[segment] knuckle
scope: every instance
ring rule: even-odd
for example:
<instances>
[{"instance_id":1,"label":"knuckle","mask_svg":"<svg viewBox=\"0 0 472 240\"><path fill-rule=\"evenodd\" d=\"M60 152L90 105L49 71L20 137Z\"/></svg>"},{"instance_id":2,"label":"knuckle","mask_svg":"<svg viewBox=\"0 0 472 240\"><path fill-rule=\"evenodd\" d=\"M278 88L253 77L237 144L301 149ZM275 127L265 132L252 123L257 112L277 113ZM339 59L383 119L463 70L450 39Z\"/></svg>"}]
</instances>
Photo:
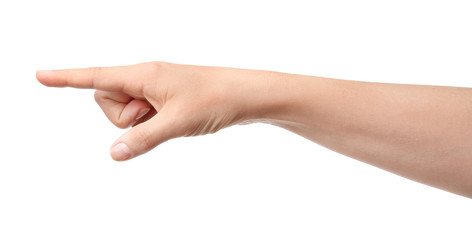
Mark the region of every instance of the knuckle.
<instances>
[{"instance_id":1,"label":"knuckle","mask_svg":"<svg viewBox=\"0 0 472 240\"><path fill-rule=\"evenodd\" d=\"M124 122L117 120L119 121L115 121L114 124L115 126L121 129L125 129L128 128L128 124L125 124Z\"/></svg>"},{"instance_id":2,"label":"knuckle","mask_svg":"<svg viewBox=\"0 0 472 240\"><path fill-rule=\"evenodd\" d=\"M132 124L129 121L129 119L126 119L122 117L122 113L118 114L116 116L112 121L114 124L114 125L121 129L125 129L129 127Z\"/></svg>"},{"instance_id":3,"label":"knuckle","mask_svg":"<svg viewBox=\"0 0 472 240\"><path fill-rule=\"evenodd\" d=\"M166 63L159 61L152 61L154 62L145 63L147 64L146 68L147 67L151 75L152 76L156 77L161 76L164 71L165 71L165 67Z\"/></svg>"},{"instance_id":4,"label":"knuckle","mask_svg":"<svg viewBox=\"0 0 472 240\"><path fill-rule=\"evenodd\" d=\"M92 81L92 88L95 88L95 83L98 81L95 81L99 78L101 71L102 73L103 68L101 67L89 67L88 69L89 77Z\"/></svg>"},{"instance_id":5,"label":"knuckle","mask_svg":"<svg viewBox=\"0 0 472 240\"><path fill-rule=\"evenodd\" d=\"M113 119L110 120L116 125L114 126L117 126L119 128L124 129L129 127L129 123L125 122L123 118L122 119L119 115Z\"/></svg>"},{"instance_id":6,"label":"knuckle","mask_svg":"<svg viewBox=\"0 0 472 240\"><path fill-rule=\"evenodd\" d=\"M95 91L94 96L95 101L99 104L101 101L103 97L103 93L100 91Z\"/></svg>"},{"instance_id":7,"label":"knuckle","mask_svg":"<svg viewBox=\"0 0 472 240\"><path fill-rule=\"evenodd\" d=\"M102 71L102 67L89 67L88 70L91 75L96 75Z\"/></svg>"}]
</instances>

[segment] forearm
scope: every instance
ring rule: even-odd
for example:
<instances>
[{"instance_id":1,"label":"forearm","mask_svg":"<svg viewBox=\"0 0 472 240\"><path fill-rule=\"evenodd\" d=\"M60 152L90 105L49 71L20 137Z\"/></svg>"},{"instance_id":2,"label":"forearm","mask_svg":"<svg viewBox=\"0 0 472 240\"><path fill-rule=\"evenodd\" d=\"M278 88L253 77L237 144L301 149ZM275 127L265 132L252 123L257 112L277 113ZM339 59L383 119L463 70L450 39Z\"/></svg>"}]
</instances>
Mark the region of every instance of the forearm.
<instances>
[{"instance_id":1,"label":"forearm","mask_svg":"<svg viewBox=\"0 0 472 240\"><path fill-rule=\"evenodd\" d=\"M273 124L287 129L335 151L411 179L446 190L467 196L472 198L472 89L465 88L374 83L341 80L279 73L273 78L269 88L271 100L265 102L260 118Z\"/></svg>"}]
</instances>

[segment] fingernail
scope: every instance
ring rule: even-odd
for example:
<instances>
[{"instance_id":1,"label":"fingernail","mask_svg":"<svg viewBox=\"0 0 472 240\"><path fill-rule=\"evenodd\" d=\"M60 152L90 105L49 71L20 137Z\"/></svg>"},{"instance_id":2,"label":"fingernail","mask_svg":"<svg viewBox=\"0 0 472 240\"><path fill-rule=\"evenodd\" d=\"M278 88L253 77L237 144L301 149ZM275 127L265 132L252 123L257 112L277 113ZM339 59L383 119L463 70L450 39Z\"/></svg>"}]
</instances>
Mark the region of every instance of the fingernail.
<instances>
[{"instance_id":1,"label":"fingernail","mask_svg":"<svg viewBox=\"0 0 472 240\"><path fill-rule=\"evenodd\" d=\"M150 110L150 108L147 108L140 110L136 118L136 120L138 120L148 113Z\"/></svg>"},{"instance_id":2,"label":"fingernail","mask_svg":"<svg viewBox=\"0 0 472 240\"><path fill-rule=\"evenodd\" d=\"M111 154L112 158L118 161L123 161L129 159L131 156L131 152L127 145L124 143L120 143L116 145L111 149Z\"/></svg>"},{"instance_id":3,"label":"fingernail","mask_svg":"<svg viewBox=\"0 0 472 240\"><path fill-rule=\"evenodd\" d=\"M54 74L54 71L52 70L37 70L36 73L36 75L46 76L50 76Z\"/></svg>"}]
</instances>

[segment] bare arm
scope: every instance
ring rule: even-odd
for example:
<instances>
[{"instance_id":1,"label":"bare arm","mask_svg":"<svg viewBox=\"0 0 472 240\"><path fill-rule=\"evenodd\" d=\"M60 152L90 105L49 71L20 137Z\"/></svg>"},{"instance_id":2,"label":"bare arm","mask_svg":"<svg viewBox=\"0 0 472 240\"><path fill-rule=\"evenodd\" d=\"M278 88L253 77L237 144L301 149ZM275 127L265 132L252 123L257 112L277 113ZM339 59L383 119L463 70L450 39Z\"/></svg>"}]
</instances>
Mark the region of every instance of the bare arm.
<instances>
[{"instance_id":1,"label":"bare arm","mask_svg":"<svg viewBox=\"0 0 472 240\"><path fill-rule=\"evenodd\" d=\"M112 145L111 154L115 160L126 160L137 156L172 138L207 134L235 124L258 121L270 123L287 129L335 151L414 180L472 198L472 89L464 88L374 83L351 81L263 71L181 65L157 62L122 67L81 69L38 72L37 79L46 86L90 88L98 89L95 98L111 122L122 128L134 126Z\"/></svg>"},{"instance_id":2,"label":"bare arm","mask_svg":"<svg viewBox=\"0 0 472 240\"><path fill-rule=\"evenodd\" d=\"M279 96L278 103L280 107L272 109L264 118L270 119L273 124L280 126L340 153L417 181L472 198L472 89L466 88L375 83L340 80L305 76L281 74L280 79L276 81L278 86L272 95Z\"/></svg>"}]
</instances>

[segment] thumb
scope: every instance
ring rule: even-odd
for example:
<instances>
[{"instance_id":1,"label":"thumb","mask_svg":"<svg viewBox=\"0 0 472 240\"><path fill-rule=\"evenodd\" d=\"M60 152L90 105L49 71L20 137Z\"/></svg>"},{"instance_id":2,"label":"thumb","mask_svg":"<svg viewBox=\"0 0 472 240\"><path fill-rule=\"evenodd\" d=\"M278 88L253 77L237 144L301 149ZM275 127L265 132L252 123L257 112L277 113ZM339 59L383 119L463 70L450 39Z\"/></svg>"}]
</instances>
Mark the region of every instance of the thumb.
<instances>
[{"instance_id":1,"label":"thumb","mask_svg":"<svg viewBox=\"0 0 472 240\"><path fill-rule=\"evenodd\" d=\"M162 143L173 138L178 137L175 121L168 113L167 115L163 107L160 112L150 119L140 124L135 126L128 131L115 141L111 148L111 155L114 160L121 161L128 160L145 153Z\"/></svg>"}]
</instances>

